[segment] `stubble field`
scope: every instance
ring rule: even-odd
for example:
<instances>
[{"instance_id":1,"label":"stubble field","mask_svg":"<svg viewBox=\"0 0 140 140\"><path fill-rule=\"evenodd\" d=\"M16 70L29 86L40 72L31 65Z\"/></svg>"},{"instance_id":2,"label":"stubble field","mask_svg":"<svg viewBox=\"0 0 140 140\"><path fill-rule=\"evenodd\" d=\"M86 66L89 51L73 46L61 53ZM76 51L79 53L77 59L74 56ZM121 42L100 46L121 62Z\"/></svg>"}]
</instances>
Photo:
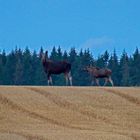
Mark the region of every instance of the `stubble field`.
<instances>
[{"instance_id":1,"label":"stubble field","mask_svg":"<svg viewBox=\"0 0 140 140\"><path fill-rule=\"evenodd\" d=\"M8 86L1 86L0 89L0 140L140 140L140 88L132 87L127 88L125 87L83 87L38 87L28 86L24 87Z\"/></svg>"}]
</instances>

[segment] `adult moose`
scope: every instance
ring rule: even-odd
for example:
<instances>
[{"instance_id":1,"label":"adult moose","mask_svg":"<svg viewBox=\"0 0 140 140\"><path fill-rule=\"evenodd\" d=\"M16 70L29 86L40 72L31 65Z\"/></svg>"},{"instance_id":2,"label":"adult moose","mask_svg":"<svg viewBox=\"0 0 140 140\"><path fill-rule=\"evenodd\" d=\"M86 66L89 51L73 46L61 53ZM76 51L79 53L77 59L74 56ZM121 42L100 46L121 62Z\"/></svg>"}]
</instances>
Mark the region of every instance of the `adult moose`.
<instances>
[{"instance_id":1,"label":"adult moose","mask_svg":"<svg viewBox=\"0 0 140 140\"><path fill-rule=\"evenodd\" d=\"M71 68L71 64L66 61L54 61L49 59L48 56L48 51L46 51L45 54L43 52L41 55L42 64L45 72L47 75L48 81L48 85L53 85L51 75L54 74L59 74L64 73L64 74L66 81L66 85L68 85L68 81L72 87L72 83Z\"/></svg>"},{"instance_id":2,"label":"adult moose","mask_svg":"<svg viewBox=\"0 0 140 140\"><path fill-rule=\"evenodd\" d=\"M113 81L111 78L112 71L110 69L106 68L101 68L90 66L86 66L88 67L84 68L84 70L90 73L92 80L91 85L95 84L94 83L94 80L98 86L100 86L99 81L100 78L104 78L105 80L104 86L108 83L106 82L110 82L113 87L113 84L114 86Z\"/></svg>"}]
</instances>

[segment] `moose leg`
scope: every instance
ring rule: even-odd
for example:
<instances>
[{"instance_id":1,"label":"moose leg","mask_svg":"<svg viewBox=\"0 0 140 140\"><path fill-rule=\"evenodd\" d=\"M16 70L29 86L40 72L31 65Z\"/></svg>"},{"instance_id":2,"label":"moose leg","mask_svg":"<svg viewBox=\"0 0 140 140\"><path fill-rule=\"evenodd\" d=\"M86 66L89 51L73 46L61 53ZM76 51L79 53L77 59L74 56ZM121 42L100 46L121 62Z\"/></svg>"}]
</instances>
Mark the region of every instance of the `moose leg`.
<instances>
[{"instance_id":1,"label":"moose leg","mask_svg":"<svg viewBox=\"0 0 140 140\"><path fill-rule=\"evenodd\" d=\"M50 76L48 74L47 78L48 76L48 87L50 84Z\"/></svg>"},{"instance_id":2,"label":"moose leg","mask_svg":"<svg viewBox=\"0 0 140 140\"><path fill-rule=\"evenodd\" d=\"M69 80L68 75L69 74L65 73L66 85L67 87Z\"/></svg>"},{"instance_id":3,"label":"moose leg","mask_svg":"<svg viewBox=\"0 0 140 140\"><path fill-rule=\"evenodd\" d=\"M97 86L100 86L99 81L99 79L95 79Z\"/></svg>"},{"instance_id":4,"label":"moose leg","mask_svg":"<svg viewBox=\"0 0 140 140\"><path fill-rule=\"evenodd\" d=\"M48 87L50 84L50 80L48 78Z\"/></svg>"},{"instance_id":5,"label":"moose leg","mask_svg":"<svg viewBox=\"0 0 140 140\"><path fill-rule=\"evenodd\" d=\"M107 86L106 85L109 80L108 78L105 78L105 82L103 86Z\"/></svg>"},{"instance_id":6,"label":"moose leg","mask_svg":"<svg viewBox=\"0 0 140 140\"><path fill-rule=\"evenodd\" d=\"M113 87L114 85L113 81L110 76L108 80L110 82Z\"/></svg>"},{"instance_id":7,"label":"moose leg","mask_svg":"<svg viewBox=\"0 0 140 140\"><path fill-rule=\"evenodd\" d=\"M68 77L70 84L71 87L72 85L72 79L71 72L68 73Z\"/></svg>"},{"instance_id":8,"label":"moose leg","mask_svg":"<svg viewBox=\"0 0 140 140\"><path fill-rule=\"evenodd\" d=\"M50 75L50 84L53 85L52 78Z\"/></svg>"},{"instance_id":9,"label":"moose leg","mask_svg":"<svg viewBox=\"0 0 140 140\"><path fill-rule=\"evenodd\" d=\"M91 81L91 86L95 85L94 84L94 80Z\"/></svg>"},{"instance_id":10,"label":"moose leg","mask_svg":"<svg viewBox=\"0 0 140 140\"><path fill-rule=\"evenodd\" d=\"M48 85L52 85L52 79L50 75L48 74L47 78L48 76Z\"/></svg>"}]
</instances>

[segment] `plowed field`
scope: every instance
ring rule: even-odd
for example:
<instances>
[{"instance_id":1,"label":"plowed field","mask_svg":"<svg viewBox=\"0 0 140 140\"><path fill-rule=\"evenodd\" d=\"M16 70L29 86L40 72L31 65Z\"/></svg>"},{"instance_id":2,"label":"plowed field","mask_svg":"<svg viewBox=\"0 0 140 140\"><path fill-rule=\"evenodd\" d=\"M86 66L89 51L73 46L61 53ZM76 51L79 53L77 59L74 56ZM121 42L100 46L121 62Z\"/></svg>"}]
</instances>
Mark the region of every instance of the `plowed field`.
<instances>
[{"instance_id":1,"label":"plowed field","mask_svg":"<svg viewBox=\"0 0 140 140\"><path fill-rule=\"evenodd\" d=\"M24 87L8 86L1 86L0 89L0 140L140 140L140 88L130 87L131 88L121 87L58 87L33 87L28 86Z\"/></svg>"}]
</instances>

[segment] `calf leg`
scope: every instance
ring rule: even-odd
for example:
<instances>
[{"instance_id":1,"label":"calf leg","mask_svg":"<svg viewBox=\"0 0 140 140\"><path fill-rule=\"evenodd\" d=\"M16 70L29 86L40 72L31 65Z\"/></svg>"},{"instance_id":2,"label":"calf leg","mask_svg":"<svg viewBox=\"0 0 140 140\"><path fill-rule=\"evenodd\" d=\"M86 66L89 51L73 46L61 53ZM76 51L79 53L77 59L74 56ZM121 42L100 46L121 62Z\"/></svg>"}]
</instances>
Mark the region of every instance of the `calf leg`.
<instances>
[{"instance_id":1,"label":"calf leg","mask_svg":"<svg viewBox=\"0 0 140 140\"><path fill-rule=\"evenodd\" d=\"M50 84L53 85L52 78L50 75Z\"/></svg>"},{"instance_id":2,"label":"calf leg","mask_svg":"<svg viewBox=\"0 0 140 140\"><path fill-rule=\"evenodd\" d=\"M100 86L99 81L99 79L95 79L97 86Z\"/></svg>"},{"instance_id":3,"label":"calf leg","mask_svg":"<svg viewBox=\"0 0 140 140\"><path fill-rule=\"evenodd\" d=\"M50 80L48 78L48 87L50 84Z\"/></svg>"},{"instance_id":4,"label":"calf leg","mask_svg":"<svg viewBox=\"0 0 140 140\"><path fill-rule=\"evenodd\" d=\"M48 85L53 85L51 76L49 74L48 77Z\"/></svg>"},{"instance_id":5,"label":"calf leg","mask_svg":"<svg viewBox=\"0 0 140 140\"><path fill-rule=\"evenodd\" d=\"M72 79L71 72L68 73L68 77L70 84L71 87L72 85Z\"/></svg>"},{"instance_id":6,"label":"calf leg","mask_svg":"<svg viewBox=\"0 0 140 140\"><path fill-rule=\"evenodd\" d=\"M108 80L110 82L113 87L114 85L113 81L110 76Z\"/></svg>"},{"instance_id":7,"label":"calf leg","mask_svg":"<svg viewBox=\"0 0 140 140\"><path fill-rule=\"evenodd\" d=\"M96 79L92 79L91 84L92 87L94 84L94 80Z\"/></svg>"},{"instance_id":8,"label":"calf leg","mask_svg":"<svg viewBox=\"0 0 140 140\"><path fill-rule=\"evenodd\" d=\"M103 86L107 86L106 85L109 80L108 78L105 78L105 82Z\"/></svg>"},{"instance_id":9,"label":"calf leg","mask_svg":"<svg viewBox=\"0 0 140 140\"><path fill-rule=\"evenodd\" d=\"M66 85L67 86L69 81L68 74L65 73Z\"/></svg>"}]
</instances>

